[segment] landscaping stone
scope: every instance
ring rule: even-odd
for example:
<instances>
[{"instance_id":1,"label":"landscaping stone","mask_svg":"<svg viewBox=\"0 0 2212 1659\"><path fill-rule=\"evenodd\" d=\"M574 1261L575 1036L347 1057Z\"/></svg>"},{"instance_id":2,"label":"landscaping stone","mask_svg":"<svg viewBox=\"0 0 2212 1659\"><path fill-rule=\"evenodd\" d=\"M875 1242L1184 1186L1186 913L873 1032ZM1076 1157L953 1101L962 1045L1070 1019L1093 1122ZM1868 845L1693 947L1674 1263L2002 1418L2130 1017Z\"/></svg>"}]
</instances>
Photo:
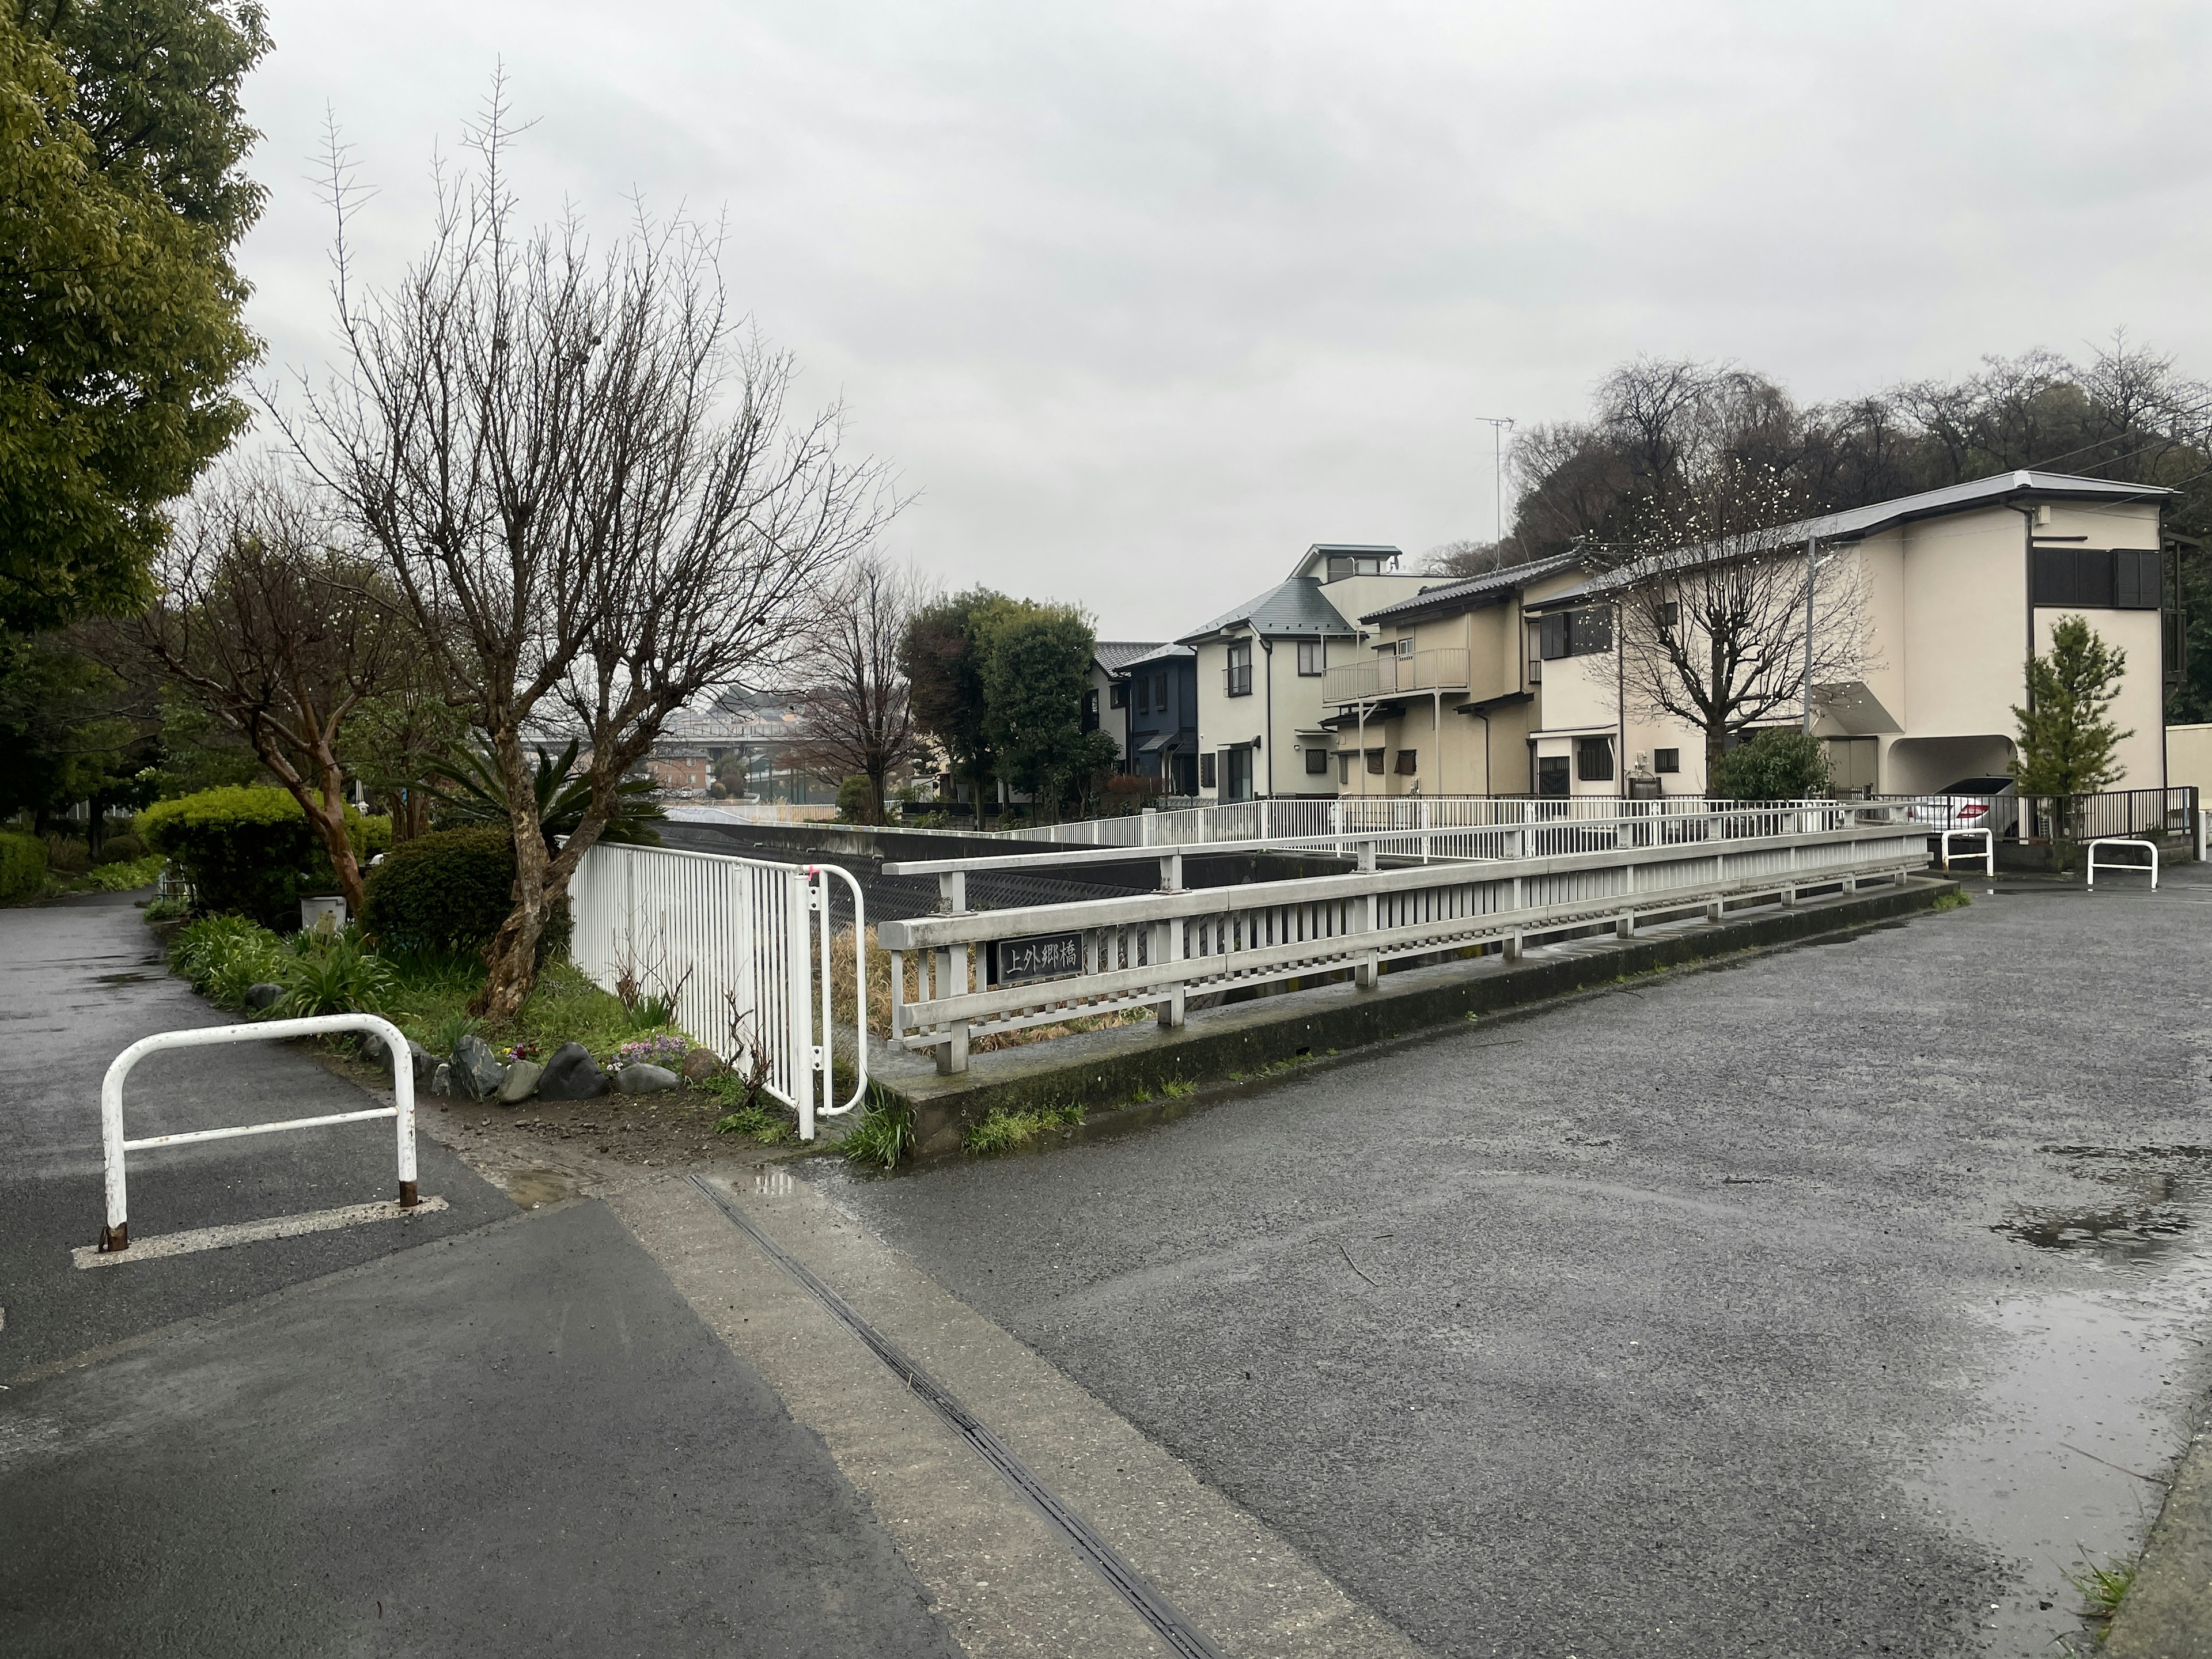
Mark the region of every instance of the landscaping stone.
<instances>
[{"instance_id":1,"label":"landscaping stone","mask_svg":"<svg viewBox=\"0 0 2212 1659\"><path fill-rule=\"evenodd\" d=\"M710 1049L695 1047L686 1054L680 1066L680 1075L685 1082L695 1084L701 1083L720 1074L725 1068L724 1061Z\"/></svg>"},{"instance_id":2,"label":"landscaping stone","mask_svg":"<svg viewBox=\"0 0 2212 1659\"><path fill-rule=\"evenodd\" d=\"M623 1093L641 1094L662 1091L677 1087L681 1080L677 1073L664 1067L639 1061L624 1067L617 1074L617 1084Z\"/></svg>"},{"instance_id":3,"label":"landscaping stone","mask_svg":"<svg viewBox=\"0 0 2212 1659\"><path fill-rule=\"evenodd\" d=\"M410 1038L407 1040L415 1084L418 1090L427 1088L432 1083L439 1061L418 1042ZM364 1038L364 1054L371 1063L380 1067L389 1067L390 1062L386 1046L380 1036L371 1033Z\"/></svg>"},{"instance_id":4,"label":"landscaping stone","mask_svg":"<svg viewBox=\"0 0 2212 1659\"><path fill-rule=\"evenodd\" d=\"M594 1098L609 1091L609 1079L582 1045L572 1042L561 1046L549 1058L538 1081L538 1097L542 1100L562 1101Z\"/></svg>"},{"instance_id":5,"label":"landscaping stone","mask_svg":"<svg viewBox=\"0 0 2212 1659\"><path fill-rule=\"evenodd\" d=\"M452 1056L453 1082L455 1092L476 1099L487 1099L497 1095L504 1081L505 1070L486 1042L471 1033L462 1036L454 1047Z\"/></svg>"},{"instance_id":6,"label":"landscaping stone","mask_svg":"<svg viewBox=\"0 0 2212 1659\"><path fill-rule=\"evenodd\" d=\"M448 1063L441 1062L435 1066L431 1083L431 1092L435 1096L447 1097L452 1094L451 1074L453 1070Z\"/></svg>"},{"instance_id":7,"label":"landscaping stone","mask_svg":"<svg viewBox=\"0 0 2212 1659\"><path fill-rule=\"evenodd\" d=\"M541 1065L527 1060L517 1060L507 1067L505 1078L498 1091L498 1097L502 1103L517 1103L527 1099L536 1090L544 1069Z\"/></svg>"},{"instance_id":8,"label":"landscaping stone","mask_svg":"<svg viewBox=\"0 0 2212 1659\"><path fill-rule=\"evenodd\" d=\"M245 995L245 1001L249 1008L257 1011L265 1011L283 999L285 994L284 987L269 982L258 982L249 987Z\"/></svg>"}]
</instances>

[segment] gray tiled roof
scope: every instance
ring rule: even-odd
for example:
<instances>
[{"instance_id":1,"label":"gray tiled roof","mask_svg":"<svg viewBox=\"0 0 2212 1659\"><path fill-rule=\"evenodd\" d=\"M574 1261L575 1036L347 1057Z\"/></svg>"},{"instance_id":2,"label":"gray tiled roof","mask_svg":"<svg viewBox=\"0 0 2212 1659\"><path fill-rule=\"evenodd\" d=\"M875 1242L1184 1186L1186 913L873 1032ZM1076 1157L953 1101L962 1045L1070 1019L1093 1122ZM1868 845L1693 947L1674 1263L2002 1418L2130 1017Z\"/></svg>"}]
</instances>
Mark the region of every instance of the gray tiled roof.
<instances>
[{"instance_id":1,"label":"gray tiled roof","mask_svg":"<svg viewBox=\"0 0 2212 1659\"><path fill-rule=\"evenodd\" d=\"M1162 647L1162 642L1121 641L1098 641L1094 644L1094 659L1100 667L1110 674L1158 653Z\"/></svg>"},{"instance_id":2,"label":"gray tiled roof","mask_svg":"<svg viewBox=\"0 0 2212 1659\"><path fill-rule=\"evenodd\" d=\"M1194 643L1237 624L1249 624L1255 633L1271 636L1289 635L1356 637L1356 632L1322 592L1322 582L1316 577L1294 577L1181 637L1181 643Z\"/></svg>"},{"instance_id":3,"label":"gray tiled roof","mask_svg":"<svg viewBox=\"0 0 2212 1659\"><path fill-rule=\"evenodd\" d=\"M1139 666L1193 658L1196 654L1191 647L1177 643L1170 643L1153 647L1145 655L1130 659L1120 665L1117 672L1127 672Z\"/></svg>"},{"instance_id":4,"label":"gray tiled roof","mask_svg":"<svg viewBox=\"0 0 2212 1659\"><path fill-rule=\"evenodd\" d=\"M1397 601L1361 618L1366 622L1396 620L1436 610L1449 610L1473 604L1496 593L1505 592L1571 567L1580 556L1569 552L1432 586L1407 599Z\"/></svg>"}]
</instances>

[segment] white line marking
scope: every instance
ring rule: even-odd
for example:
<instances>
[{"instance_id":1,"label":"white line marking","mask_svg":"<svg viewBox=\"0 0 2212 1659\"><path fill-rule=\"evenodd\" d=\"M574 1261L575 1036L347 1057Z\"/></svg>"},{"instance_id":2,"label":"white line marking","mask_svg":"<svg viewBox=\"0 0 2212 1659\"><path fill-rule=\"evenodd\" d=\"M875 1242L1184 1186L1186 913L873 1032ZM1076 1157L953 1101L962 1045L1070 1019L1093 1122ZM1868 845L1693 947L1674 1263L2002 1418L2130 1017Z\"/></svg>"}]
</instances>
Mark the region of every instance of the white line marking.
<instances>
[{"instance_id":1,"label":"white line marking","mask_svg":"<svg viewBox=\"0 0 2212 1659\"><path fill-rule=\"evenodd\" d=\"M71 1250L75 1265L81 1269L125 1264L136 1260L158 1259L256 1242L279 1239L373 1222L396 1220L444 1211L449 1206L442 1197L423 1197L414 1209L402 1209L395 1200L368 1203L257 1222L229 1224L132 1241L125 1250L103 1254L94 1246L80 1246Z\"/></svg>"}]
</instances>

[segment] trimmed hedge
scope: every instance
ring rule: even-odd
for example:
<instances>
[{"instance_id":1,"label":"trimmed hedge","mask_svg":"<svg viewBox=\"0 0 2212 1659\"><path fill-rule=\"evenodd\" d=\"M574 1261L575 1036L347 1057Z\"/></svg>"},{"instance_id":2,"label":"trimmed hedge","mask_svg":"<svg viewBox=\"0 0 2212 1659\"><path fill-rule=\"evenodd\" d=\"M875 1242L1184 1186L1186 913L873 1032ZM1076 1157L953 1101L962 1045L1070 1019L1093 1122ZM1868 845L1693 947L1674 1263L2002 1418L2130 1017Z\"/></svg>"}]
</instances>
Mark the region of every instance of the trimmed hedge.
<instances>
[{"instance_id":1,"label":"trimmed hedge","mask_svg":"<svg viewBox=\"0 0 2212 1659\"><path fill-rule=\"evenodd\" d=\"M362 931L383 951L435 950L480 952L489 944L512 909L515 862L509 833L501 828L484 827L434 832L399 843L368 877L362 921ZM556 908L539 940L538 961L566 952L571 931L570 909L565 897Z\"/></svg>"},{"instance_id":2,"label":"trimmed hedge","mask_svg":"<svg viewBox=\"0 0 2212 1659\"><path fill-rule=\"evenodd\" d=\"M284 789L257 786L217 788L158 803L137 815L136 832L148 848L175 861L197 889L198 908L204 912L244 915L281 932L296 931L300 896L334 890L336 872L299 803ZM349 806L345 813L356 857L364 862L391 842L389 817L363 818Z\"/></svg>"},{"instance_id":3,"label":"trimmed hedge","mask_svg":"<svg viewBox=\"0 0 2212 1659\"><path fill-rule=\"evenodd\" d=\"M38 896L44 890L46 869L46 848L43 840L33 835L0 830L0 903L11 903Z\"/></svg>"}]
</instances>

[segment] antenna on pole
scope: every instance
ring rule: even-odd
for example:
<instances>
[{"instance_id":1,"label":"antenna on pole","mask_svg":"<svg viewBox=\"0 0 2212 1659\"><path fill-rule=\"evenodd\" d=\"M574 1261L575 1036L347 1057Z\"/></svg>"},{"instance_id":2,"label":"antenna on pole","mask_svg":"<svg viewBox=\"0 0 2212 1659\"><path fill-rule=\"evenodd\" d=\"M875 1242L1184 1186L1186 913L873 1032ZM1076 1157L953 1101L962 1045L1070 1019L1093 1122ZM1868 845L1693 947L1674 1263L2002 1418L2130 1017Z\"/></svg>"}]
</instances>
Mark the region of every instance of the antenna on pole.
<instances>
[{"instance_id":1,"label":"antenna on pole","mask_svg":"<svg viewBox=\"0 0 2212 1659\"><path fill-rule=\"evenodd\" d=\"M1502 479L1502 436L1504 430L1514 428L1516 422L1510 417L1473 417L1477 423L1488 423L1493 428L1493 455L1494 546L1503 540L1502 518L1503 509Z\"/></svg>"}]
</instances>

